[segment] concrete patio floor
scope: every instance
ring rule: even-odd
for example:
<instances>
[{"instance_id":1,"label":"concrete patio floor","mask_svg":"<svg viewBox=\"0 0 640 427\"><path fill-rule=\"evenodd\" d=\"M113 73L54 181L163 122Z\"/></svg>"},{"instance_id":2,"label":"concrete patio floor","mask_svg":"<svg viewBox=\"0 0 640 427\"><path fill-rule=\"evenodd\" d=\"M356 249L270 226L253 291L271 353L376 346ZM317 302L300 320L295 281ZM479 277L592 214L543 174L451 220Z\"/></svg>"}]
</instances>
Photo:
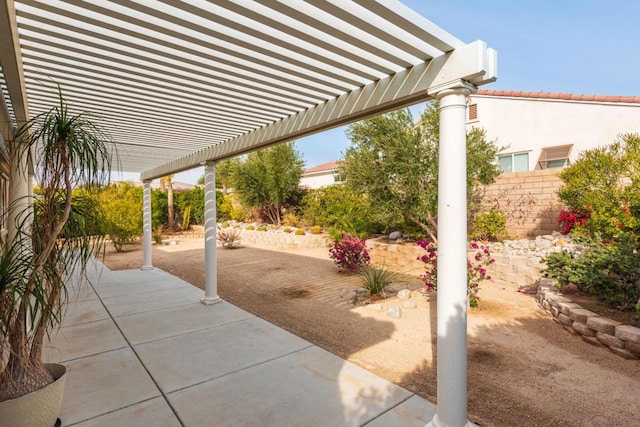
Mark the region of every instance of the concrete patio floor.
<instances>
[{"instance_id":1,"label":"concrete patio floor","mask_svg":"<svg viewBox=\"0 0 640 427\"><path fill-rule=\"evenodd\" d=\"M61 419L63 426L414 426L424 426L435 414L435 405L408 391L383 379L227 302L206 306L200 303L203 291L161 270L135 270L111 271L99 264L91 273L92 284L74 290L63 326L55 336L45 354L50 362L62 362L68 369Z\"/></svg>"}]
</instances>

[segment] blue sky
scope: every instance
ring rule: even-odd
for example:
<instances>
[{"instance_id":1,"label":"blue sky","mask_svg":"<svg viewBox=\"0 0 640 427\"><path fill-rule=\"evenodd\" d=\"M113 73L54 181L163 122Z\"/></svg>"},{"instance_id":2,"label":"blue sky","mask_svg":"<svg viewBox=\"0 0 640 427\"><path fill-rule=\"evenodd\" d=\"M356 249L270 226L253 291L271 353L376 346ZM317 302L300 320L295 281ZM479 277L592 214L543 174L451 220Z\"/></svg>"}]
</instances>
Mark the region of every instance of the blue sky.
<instances>
[{"instance_id":1,"label":"blue sky","mask_svg":"<svg viewBox=\"0 0 640 427\"><path fill-rule=\"evenodd\" d=\"M401 0L408 6L465 43L481 39L498 52L498 81L484 86L485 89L640 96L640 26L637 21L640 14L640 1L633 0ZM298 140L297 145L309 167L340 158L349 143L342 127ZM203 172L199 169L176 175L175 180L194 183ZM425 105L410 108L416 118Z\"/></svg>"}]
</instances>

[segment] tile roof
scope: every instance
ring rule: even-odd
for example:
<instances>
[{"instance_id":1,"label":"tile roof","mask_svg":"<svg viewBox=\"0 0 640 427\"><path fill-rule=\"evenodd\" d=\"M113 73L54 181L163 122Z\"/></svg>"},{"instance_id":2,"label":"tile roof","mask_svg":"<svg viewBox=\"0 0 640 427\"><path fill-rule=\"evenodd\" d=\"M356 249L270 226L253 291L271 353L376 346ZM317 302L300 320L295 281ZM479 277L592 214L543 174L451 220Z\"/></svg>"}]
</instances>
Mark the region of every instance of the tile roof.
<instances>
[{"instance_id":1,"label":"tile roof","mask_svg":"<svg viewBox=\"0 0 640 427\"><path fill-rule=\"evenodd\" d=\"M604 102L636 103L640 104L640 97L634 96L591 95L560 93L542 92L511 91L499 90L478 90L477 95L513 97L543 99L564 100L581 101Z\"/></svg>"},{"instance_id":2,"label":"tile roof","mask_svg":"<svg viewBox=\"0 0 640 427\"><path fill-rule=\"evenodd\" d=\"M333 161L325 163L306 169L304 172L305 175L315 173L334 170L338 168L338 162L336 161Z\"/></svg>"}]
</instances>

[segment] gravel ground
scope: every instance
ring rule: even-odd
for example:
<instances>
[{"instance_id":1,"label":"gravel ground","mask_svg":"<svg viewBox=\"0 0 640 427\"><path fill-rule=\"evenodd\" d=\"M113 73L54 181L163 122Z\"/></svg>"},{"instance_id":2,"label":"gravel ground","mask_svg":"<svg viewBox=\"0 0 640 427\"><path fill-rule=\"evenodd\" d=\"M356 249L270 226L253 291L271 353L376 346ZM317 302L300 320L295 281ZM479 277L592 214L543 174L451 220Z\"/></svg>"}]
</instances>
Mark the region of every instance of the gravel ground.
<instances>
[{"instance_id":1,"label":"gravel ground","mask_svg":"<svg viewBox=\"0 0 640 427\"><path fill-rule=\"evenodd\" d=\"M497 287L488 283L482 285L480 307L468 312L468 411L470 421L482 426L640 426L640 361L623 359L602 348L595 347L568 333L539 308L531 296L520 293L514 288ZM359 287L359 277L340 273L329 260L327 249L311 249L287 252L243 247L218 252L218 291L222 298L299 336L343 358L351 361L434 402L436 398L435 344L436 340L435 299L430 300L420 291L414 291L411 299L419 305L415 310L404 309L401 319L392 319L385 313L366 306L355 306L339 297L341 290ZM204 243L202 237L176 240L177 245L153 246L153 265L200 287L204 286ZM117 253L108 248L105 263L111 269L137 268L143 263L140 243L126 246L127 252ZM383 301L383 307L399 306L399 302L395 298Z\"/></svg>"}]
</instances>

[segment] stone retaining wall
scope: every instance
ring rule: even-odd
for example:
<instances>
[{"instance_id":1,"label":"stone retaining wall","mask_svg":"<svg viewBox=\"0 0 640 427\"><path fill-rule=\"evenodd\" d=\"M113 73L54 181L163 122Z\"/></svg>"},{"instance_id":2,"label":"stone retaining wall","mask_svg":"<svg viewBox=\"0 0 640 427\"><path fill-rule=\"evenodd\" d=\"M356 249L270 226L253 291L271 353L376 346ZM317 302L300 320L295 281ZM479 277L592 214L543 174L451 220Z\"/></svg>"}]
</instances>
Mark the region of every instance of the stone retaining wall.
<instances>
[{"instance_id":1,"label":"stone retaining wall","mask_svg":"<svg viewBox=\"0 0 640 427\"><path fill-rule=\"evenodd\" d=\"M294 233L290 233L267 231L246 230L241 230L241 235L240 244L244 243L248 244L280 249L296 249L324 247L328 246L326 235L318 234L295 235Z\"/></svg>"},{"instance_id":2,"label":"stone retaining wall","mask_svg":"<svg viewBox=\"0 0 640 427\"><path fill-rule=\"evenodd\" d=\"M553 279L541 279L536 297L541 306L552 314L555 321L560 324L568 331L581 337L584 341L597 346L606 347L614 353L628 359L640 359L640 328L628 325L602 317L595 313L584 308L559 294L556 284Z\"/></svg>"}]
</instances>

